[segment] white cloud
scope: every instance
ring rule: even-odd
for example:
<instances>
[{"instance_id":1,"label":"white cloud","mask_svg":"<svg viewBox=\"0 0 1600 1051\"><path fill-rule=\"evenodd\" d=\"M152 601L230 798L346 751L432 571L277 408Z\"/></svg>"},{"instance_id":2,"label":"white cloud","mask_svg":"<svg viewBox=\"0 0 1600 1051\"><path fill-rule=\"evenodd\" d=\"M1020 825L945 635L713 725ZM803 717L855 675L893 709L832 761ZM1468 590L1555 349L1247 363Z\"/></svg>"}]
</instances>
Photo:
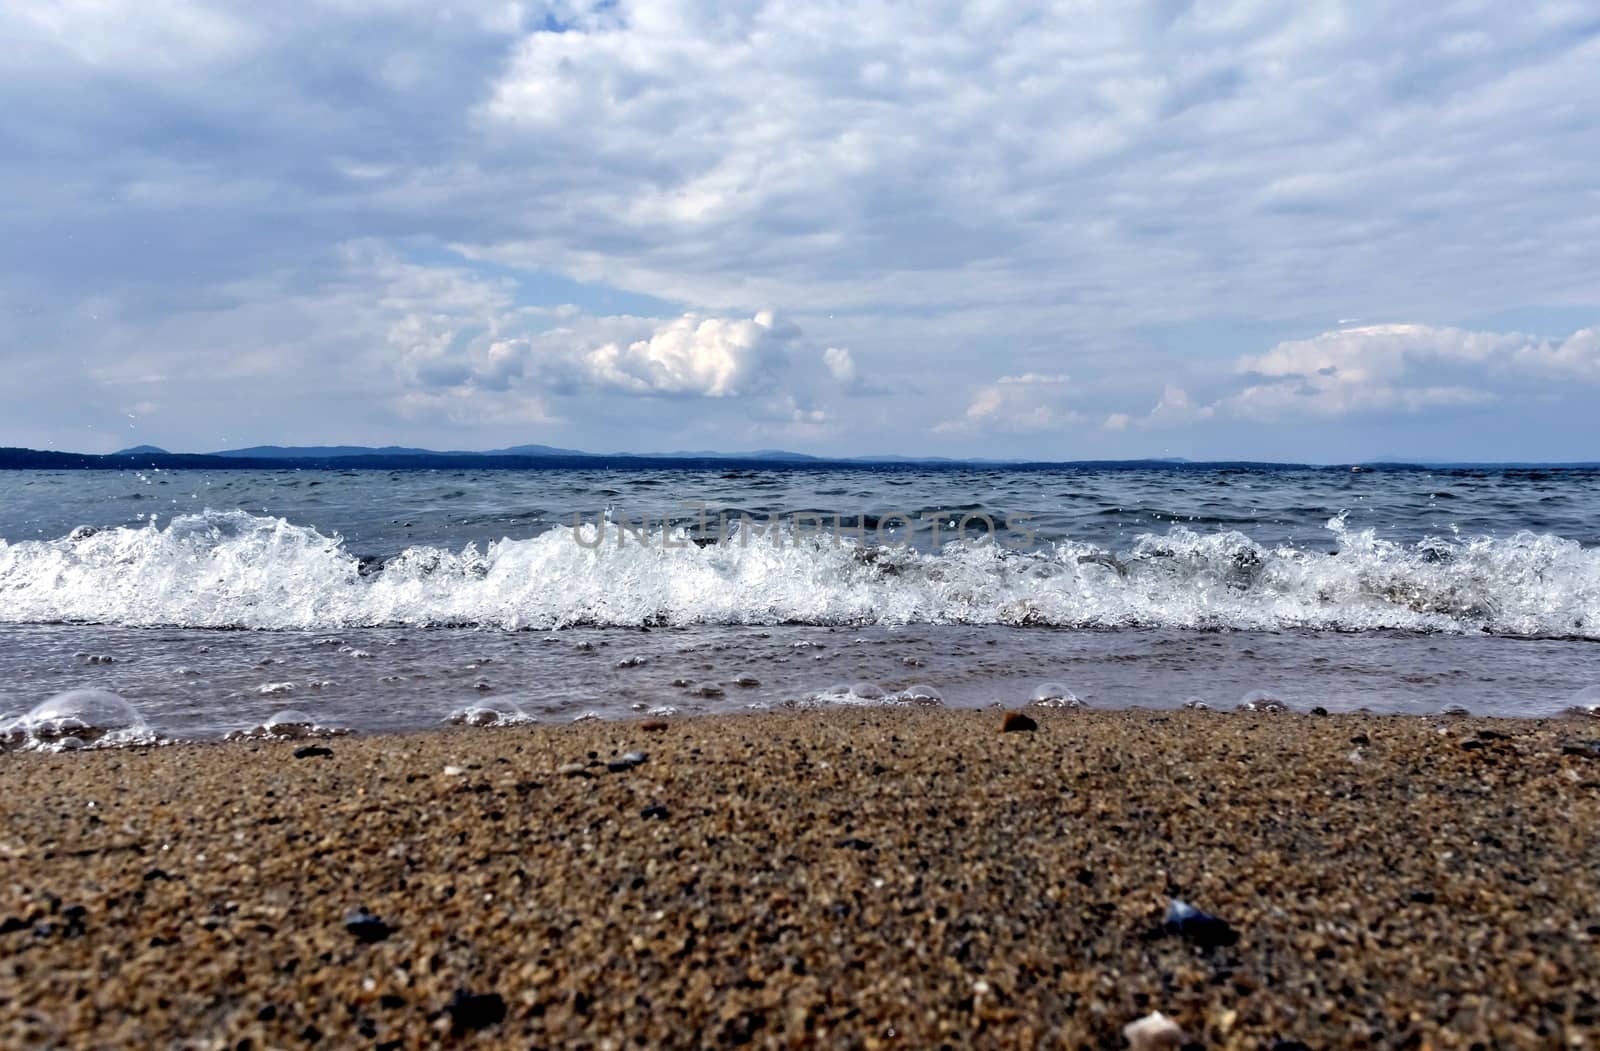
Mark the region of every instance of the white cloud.
<instances>
[{"instance_id":1,"label":"white cloud","mask_svg":"<svg viewBox=\"0 0 1600 1051\"><path fill-rule=\"evenodd\" d=\"M1083 415L1068 405L1070 376L1027 373L1022 375L1004 376L976 391L961 418L940 422L934 429L936 433L1026 433L1055 431L1083 421Z\"/></svg>"},{"instance_id":2,"label":"white cloud","mask_svg":"<svg viewBox=\"0 0 1600 1051\"><path fill-rule=\"evenodd\" d=\"M1600 44L1573 12L1541 4L1525 18L1482 3L1430 8L1398 23L1381 3L1349 2L1311 14L1241 2L1194 6L1102 0L1039 11L949 4L875 8L770 0L728 9L693 3L620 5L577 19L576 30L525 35L475 115L485 135L570 161L558 180L540 180L563 204L557 221L476 241L476 251L725 309L774 302L796 311L850 304L956 307L1005 302L1044 314L1065 295L1076 313L1106 321L1122 312L1169 317L1210 310L1220 292L1275 311L1324 310L1330 296L1392 310L1510 293L1594 297L1593 273L1557 261L1565 253L1600 262L1591 243L1600 221L1543 206L1535 186L1583 184L1589 160L1576 138L1585 88L1600 89ZM1379 262L1405 257L1410 281L1398 289ZM597 230L627 250L596 251Z\"/></svg>"},{"instance_id":3,"label":"white cloud","mask_svg":"<svg viewBox=\"0 0 1600 1051\"><path fill-rule=\"evenodd\" d=\"M1585 329L1564 340L1543 340L1516 333L1480 332L1415 324L1390 324L1341 329L1309 339L1282 343L1263 354L1242 356L1236 370L1255 381L1219 402L1217 408L1233 415L1257 419L1274 419L1289 415L1341 416L1355 413L1416 412L1428 409L1482 403L1553 383L1600 382L1600 330Z\"/></svg>"},{"instance_id":4,"label":"white cloud","mask_svg":"<svg viewBox=\"0 0 1600 1051\"><path fill-rule=\"evenodd\" d=\"M707 397L739 396L771 387L781 366L782 347L795 332L790 328L775 328L773 315L765 310L749 320L704 318L691 314L660 325L647 339L637 340L624 347L614 342L584 353L581 364L593 382L636 394L691 394Z\"/></svg>"},{"instance_id":5,"label":"white cloud","mask_svg":"<svg viewBox=\"0 0 1600 1051\"><path fill-rule=\"evenodd\" d=\"M848 387L857 383L858 379L857 366L851 353L848 349L836 347L827 347L823 353L824 364L835 380Z\"/></svg>"}]
</instances>

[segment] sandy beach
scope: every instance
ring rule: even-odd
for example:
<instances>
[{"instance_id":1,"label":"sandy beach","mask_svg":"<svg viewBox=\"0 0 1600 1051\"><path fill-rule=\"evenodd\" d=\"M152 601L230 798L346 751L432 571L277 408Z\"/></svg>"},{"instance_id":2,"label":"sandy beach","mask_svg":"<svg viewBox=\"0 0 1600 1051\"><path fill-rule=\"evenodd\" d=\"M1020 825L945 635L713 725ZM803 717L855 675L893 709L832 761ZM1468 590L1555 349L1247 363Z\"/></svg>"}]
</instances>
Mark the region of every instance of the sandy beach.
<instances>
[{"instance_id":1,"label":"sandy beach","mask_svg":"<svg viewBox=\"0 0 1600 1051\"><path fill-rule=\"evenodd\" d=\"M444 1041L469 1046L1124 1047L1123 1026L1159 1009L1204 1048L1600 1047L1600 748L1594 723L1252 713L1030 711L1038 730L1001 734L1001 711L895 710L778 713L677 720L662 729L634 721L0 757L0 1043L7 1046L410 1047ZM1226 921L1237 940L1223 945L1162 927L1171 895Z\"/></svg>"}]
</instances>

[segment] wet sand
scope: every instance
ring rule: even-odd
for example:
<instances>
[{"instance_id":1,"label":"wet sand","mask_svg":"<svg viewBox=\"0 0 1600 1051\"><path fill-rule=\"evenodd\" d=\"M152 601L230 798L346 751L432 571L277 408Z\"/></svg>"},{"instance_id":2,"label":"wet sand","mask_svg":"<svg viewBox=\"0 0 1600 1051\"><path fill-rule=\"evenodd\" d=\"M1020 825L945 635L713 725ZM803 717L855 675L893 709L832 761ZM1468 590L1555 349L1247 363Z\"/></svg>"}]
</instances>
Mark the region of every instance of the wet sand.
<instances>
[{"instance_id":1,"label":"wet sand","mask_svg":"<svg viewBox=\"0 0 1600 1051\"><path fill-rule=\"evenodd\" d=\"M1031 711L1037 731L1001 734L999 711L880 710L707 717L648 731L640 722L454 731L314 742L332 753L294 757L309 741L188 745L131 751L0 757L0 1045L243 1047L578 1046L1123 1047L1122 1026L1160 1009L1204 1048L1600 1047L1600 758L1581 743L1600 736L1594 723L1271 714ZM1208 947L1161 928L1169 893L1228 921L1238 942ZM636 749L648 758L615 772L606 763Z\"/></svg>"}]
</instances>

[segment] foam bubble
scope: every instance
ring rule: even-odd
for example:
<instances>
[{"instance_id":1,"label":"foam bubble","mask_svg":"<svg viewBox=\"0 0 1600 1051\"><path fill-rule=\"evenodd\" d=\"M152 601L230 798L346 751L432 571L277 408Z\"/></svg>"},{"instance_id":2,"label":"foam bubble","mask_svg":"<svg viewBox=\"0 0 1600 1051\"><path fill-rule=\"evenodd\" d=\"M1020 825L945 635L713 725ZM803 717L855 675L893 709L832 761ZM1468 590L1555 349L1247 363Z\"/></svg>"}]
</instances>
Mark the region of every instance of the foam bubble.
<instances>
[{"instance_id":1,"label":"foam bubble","mask_svg":"<svg viewBox=\"0 0 1600 1051\"><path fill-rule=\"evenodd\" d=\"M69 750L90 745L98 747L151 743L156 740L145 720L130 702L113 692L96 688L83 688L58 693L11 722L0 731L0 742L11 748L45 750Z\"/></svg>"},{"instance_id":2,"label":"foam bubble","mask_svg":"<svg viewBox=\"0 0 1600 1051\"><path fill-rule=\"evenodd\" d=\"M1035 707L1076 709L1084 706L1085 703L1063 684L1055 682L1045 682L1036 687L1030 698L1030 705Z\"/></svg>"},{"instance_id":3,"label":"foam bubble","mask_svg":"<svg viewBox=\"0 0 1600 1051\"><path fill-rule=\"evenodd\" d=\"M894 695L894 699L900 702L922 706L939 706L943 704L942 694L935 688L930 685L920 683L909 685Z\"/></svg>"},{"instance_id":4,"label":"foam bubble","mask_svg":"<svg viewBox=\"0 0 1600 1051\"><path fill-rule=\"evenodd\" d=\"M850 707L878 707L911 704L939 704L943 701L931 687L921 686L890 694L874 683L864 682L851 685L836 684L795 701L786 702L786 706L802 708L845 706Z\"/></svg>"},{"instance_id":5,"label":"foam bubble","mask_svg":"<svg viewBox=\"0 0 1600 1051\"><path fill-rule=\"evenodd\" d=\"M1239 711L1250 712L1280 713L1289 711L1289 706L1275 692L1263 689L1258 689L1247 692L1235 708Z\"/></svg>"},{"instance_id":6,"label":"foam bubble","mask_svg":"<svg viewBox=\"0 0 1600 1051\"><path fill-rule=\"evenodd\" d=\"M447 721L453 724L481 727L499 727L531 723L536 721L512 700L498 699L490 703L471 705L458 709L450 714Z\"/></svg>"},{"instance_id":7,"label":"foam bubble","mask_svg":"<svg viewBox=\"0 0 1600 1051\"><path fill-rule=\"evenodd\" d=\"M329 737L349 734L349 729L319 725L311 714L297 709L286 709L273 713L259 725L246 729L234 731L225 736L229 740L252 739L296 739L308 737Z\"/></svg>"},{"instance_id":8,"label":"foam bubble","mask_svg":"<svg viewBox=\"0 0 1600 1051\"><path fill-rule=\"evenodd\" d=\"M1600 717L1600 684L1596 684L1581 689L1568 698L1566 704L1566 710L1571 714L1595 717Z\"/></svg>"}]
</instances>

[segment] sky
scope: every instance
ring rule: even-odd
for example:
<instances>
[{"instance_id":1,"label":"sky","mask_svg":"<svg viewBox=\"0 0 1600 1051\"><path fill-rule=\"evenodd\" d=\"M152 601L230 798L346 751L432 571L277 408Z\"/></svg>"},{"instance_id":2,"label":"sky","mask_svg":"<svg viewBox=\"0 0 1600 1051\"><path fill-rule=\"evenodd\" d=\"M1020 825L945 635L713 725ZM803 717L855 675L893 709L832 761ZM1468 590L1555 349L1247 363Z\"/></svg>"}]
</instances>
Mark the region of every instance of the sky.
<instances>
[{"instance_id":1,"label":"sky","mask_svg":"<svg viewBox=\"0 0 1600 1051\"><path fill-rule=\"evenodd\" d=\"M1310 3L1084 0L1048 5L767 0L556 3L353 0L268 5L197 0L0 0L0 444L103 452L142 443L197 452L262 444L400 444L468 450L537 442L602 452L782 448L813 453L1084 459L1159 456L1336 462L1377 459L1600 460L1600 13L1591 2Z\"/></svg>"}]
</instances>

